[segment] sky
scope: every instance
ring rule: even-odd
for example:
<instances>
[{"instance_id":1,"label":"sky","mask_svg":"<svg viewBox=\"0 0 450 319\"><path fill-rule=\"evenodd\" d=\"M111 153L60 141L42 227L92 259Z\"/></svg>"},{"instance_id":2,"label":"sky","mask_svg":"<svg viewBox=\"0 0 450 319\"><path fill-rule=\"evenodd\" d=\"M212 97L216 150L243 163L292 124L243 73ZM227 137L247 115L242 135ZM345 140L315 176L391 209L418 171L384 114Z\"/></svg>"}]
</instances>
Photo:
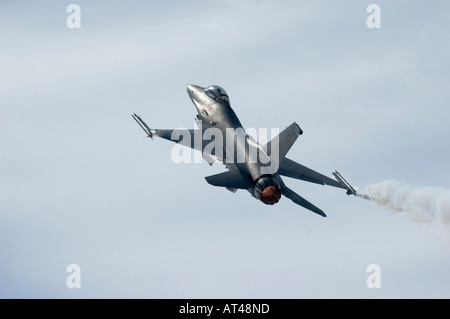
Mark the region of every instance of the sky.
<instances>
[{"instance_id":1,"label":"sky","mask_svg":"<svg viewBox=\"0 0 450 319\"><path fill-rule=\"evenodd\" d=\"M222 164L191 163L175 164L171 158L172 144L162 139L147 139L130 115L135 111L153 128L194 127L195 108L186 93L186 84L222 86L229 93L231 105L245 128L284 128L295 120L305 132L287 154L291 159L329 176L334 169L360 188L392 178L415 185L450 189L449 65L450 41L450 4L446 1L356 1L260 1L256 0L174 1L1 1L0 6L0 298L450 298L450 242L431 225L417 223L374 202L347 196L342 190L285 178L285 184L326 212L324 219L282 197L278 205L266 206L241 190L235 193L208 185L203 178L226 170ZM66 7L73 2L81 7L81 28L68 28ZM381 28L370 28L366 24L368 4L377 3L381 10ZM81 288L69 288L67 265L79 264ZM367 287L368 265L380 266L380 288Z\"/></svg>"}]
</instances>

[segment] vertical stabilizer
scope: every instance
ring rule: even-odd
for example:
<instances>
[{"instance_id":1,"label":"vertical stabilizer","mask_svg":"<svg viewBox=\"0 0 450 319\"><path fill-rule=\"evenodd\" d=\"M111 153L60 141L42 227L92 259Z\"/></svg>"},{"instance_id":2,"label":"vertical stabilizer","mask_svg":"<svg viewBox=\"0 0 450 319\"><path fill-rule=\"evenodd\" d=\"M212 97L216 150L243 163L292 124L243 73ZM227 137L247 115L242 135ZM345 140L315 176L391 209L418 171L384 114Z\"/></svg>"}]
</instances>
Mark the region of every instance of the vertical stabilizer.
<instances>
[{"instance_id":1,"label":"vertical stabilizer","mask_svg":"<svg viewBox=\"0 0 450 319\"><path fill-rule=\"evenodd\" d=\"M267 143L264 147L265 152L268 154L273 167L274 164L277 172L278 171L279 165L282 160L283 160L290 149L297 139L303 132L297 123L294 122L284 130L278 135Z\"/></svg>"}]
</instances>

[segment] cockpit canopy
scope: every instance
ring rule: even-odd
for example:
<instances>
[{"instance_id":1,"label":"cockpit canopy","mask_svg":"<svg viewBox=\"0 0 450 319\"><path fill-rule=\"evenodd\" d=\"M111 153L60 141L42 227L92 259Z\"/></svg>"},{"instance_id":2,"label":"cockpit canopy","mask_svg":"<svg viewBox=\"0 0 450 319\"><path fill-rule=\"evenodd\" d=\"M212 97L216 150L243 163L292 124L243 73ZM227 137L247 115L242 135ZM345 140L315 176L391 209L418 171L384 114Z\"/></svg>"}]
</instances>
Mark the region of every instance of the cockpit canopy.
<instances>
[{"instance_id":1,"label":"cockpit canopy","mask_svg":"<svg viewBox=\"0 0 450 319\"><path fill-rule=\"evenodd\" d=\"M211 85L205 89L205 94L211 98L212 99L222 104L227 107L230 107L230 103L229 98L225 90L219 86L215 85Z\"/></svg>"}]
</instances>

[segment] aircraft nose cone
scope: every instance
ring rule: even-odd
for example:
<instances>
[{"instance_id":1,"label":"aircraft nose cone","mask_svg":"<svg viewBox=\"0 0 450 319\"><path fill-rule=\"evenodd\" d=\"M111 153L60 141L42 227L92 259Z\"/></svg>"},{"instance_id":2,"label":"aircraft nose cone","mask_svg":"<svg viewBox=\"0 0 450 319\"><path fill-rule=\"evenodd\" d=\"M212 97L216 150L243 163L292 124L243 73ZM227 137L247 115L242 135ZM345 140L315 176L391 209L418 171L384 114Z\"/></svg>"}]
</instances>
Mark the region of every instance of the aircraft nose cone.
<instances>
[{"instance_id":1,"label":"aircraft nose cone","mask_svg":"<svg viewBox=\"0 0 450 319\"><path fill-rule=\"evenodd\" d=\"M203 92L204 88L196 85L191 84L187 84L187 90L190 96L192 96L194 94L198 94Z\"/></svg>"},{"instance_id":2,"label":"aircraft nose cone","mask_svg":"<svg viewBox=\"0 0 450 319\"><path fill-rule=\"evenodd\" d=\"M204 88L196 85L190 84L188 84L187 87L187 91L189 96L193 102L196 107L199 108L201 104L205 103L204 102L204 99L203 94Z\"/></svg>"}]
</instances>

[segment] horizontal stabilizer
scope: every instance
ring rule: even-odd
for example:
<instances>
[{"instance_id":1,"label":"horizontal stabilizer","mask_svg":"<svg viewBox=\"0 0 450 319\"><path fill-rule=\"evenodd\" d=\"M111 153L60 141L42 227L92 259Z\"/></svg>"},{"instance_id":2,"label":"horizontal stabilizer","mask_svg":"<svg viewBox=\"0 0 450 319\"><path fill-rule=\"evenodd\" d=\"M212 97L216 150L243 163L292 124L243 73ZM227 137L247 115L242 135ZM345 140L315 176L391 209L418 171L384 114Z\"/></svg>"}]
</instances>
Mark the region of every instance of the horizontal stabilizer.
<instances>
[{"instance_id":1,"label":"horizontal stabilizer","mask_svg":"<svg viewBox=\"0 0 450 319\"><path fill-rule=\"evenodd\" d=\"M281 187L282 193L284 196L290 199L295 203L317 214L321 216L326 217L326 215L322 210L311 203L302 197L286 186L284 182L279 175L277 179L279 182Z\"/></svg>"},{"instance_id":2,"label":"horizontal stabilizer","mask_svg":"<svg viewBox=\"0 0 450 319\"><path fill-rule=\"evenodd\" d=\"M333 179L321 174L298 163L289 159L290 158L284 158L281 163L279 169L278 173L281 175L293 178L323 185L327 185L336 187L346 189L341 183Z\"/></svg>"},{"instance_id":3,"label":"horizontal stabilizer","mask_svg":"<svg viewBox=\"0 0 450 319\"><path fill-rule=\"evenodd\" d=\"M320 209L299 195L287 187L285 185L282 189L282 194L293 201L295 203L307 209L312 211L317 214L321 216L326 217L326 214Z\"/></svg>"},{"instance_id":4,"label":"horizontal stabilizer","mask_svg":"<svg viewBox=\"0 0 450 319\"><path fill-rule=\"evenodd\" d=\"M233 171L228 171L214 175L209 176L205 178L208 183L214 186L225 187L229 189L247 189L253 186L249 181L244 180L244 178L239 174Z\"/></svg>"}]
</instances>

